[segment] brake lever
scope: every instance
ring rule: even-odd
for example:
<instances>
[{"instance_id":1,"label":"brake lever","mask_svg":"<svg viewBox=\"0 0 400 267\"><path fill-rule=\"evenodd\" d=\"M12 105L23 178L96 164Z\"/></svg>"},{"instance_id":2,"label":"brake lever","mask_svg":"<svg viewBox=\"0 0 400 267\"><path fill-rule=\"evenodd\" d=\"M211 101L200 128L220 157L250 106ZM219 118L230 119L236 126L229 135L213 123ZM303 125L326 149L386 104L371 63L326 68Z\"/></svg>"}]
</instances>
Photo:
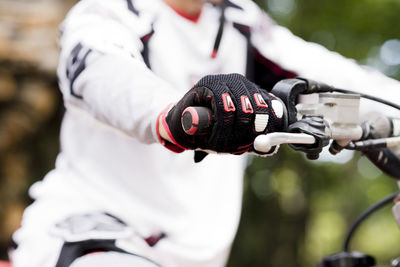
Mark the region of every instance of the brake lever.
<instances>
[{"instance_id":1,"label":"brake lever","mask_svg":"<svg viewBox=\"0 0 400 267\"><path fill-rule=\"evenodd\" d=\"M314 144L316 140L312 135L301 133L273 132L275 133L271 133L257 136L254 141L254 148L258 151L266 153L271 150L272 147L282 144L294 143L295 144Z\"/></svg>"}]
</instances>

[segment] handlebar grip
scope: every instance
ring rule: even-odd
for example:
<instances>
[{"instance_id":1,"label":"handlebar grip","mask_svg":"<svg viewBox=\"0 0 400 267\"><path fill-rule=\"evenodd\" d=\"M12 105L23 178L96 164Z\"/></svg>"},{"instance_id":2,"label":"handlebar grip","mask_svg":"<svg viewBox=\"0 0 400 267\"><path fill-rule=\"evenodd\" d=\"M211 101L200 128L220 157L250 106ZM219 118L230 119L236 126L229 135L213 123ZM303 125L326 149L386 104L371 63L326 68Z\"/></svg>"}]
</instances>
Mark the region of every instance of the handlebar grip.
<instances>
[{"instance_id":1,"label":"handlebar grip","mask_svg":"<svg viewBox=\"0 0 400 267\"><path fill-rule=\"evenodd\" d=\"M187 107L183 112L181 117L181 121L182 127L186 134L191 135L202 135L207 134L212 124L211 117L212 119L212 110L208 108L199 106L193 107Z\"/></svg>"}]
</instances>

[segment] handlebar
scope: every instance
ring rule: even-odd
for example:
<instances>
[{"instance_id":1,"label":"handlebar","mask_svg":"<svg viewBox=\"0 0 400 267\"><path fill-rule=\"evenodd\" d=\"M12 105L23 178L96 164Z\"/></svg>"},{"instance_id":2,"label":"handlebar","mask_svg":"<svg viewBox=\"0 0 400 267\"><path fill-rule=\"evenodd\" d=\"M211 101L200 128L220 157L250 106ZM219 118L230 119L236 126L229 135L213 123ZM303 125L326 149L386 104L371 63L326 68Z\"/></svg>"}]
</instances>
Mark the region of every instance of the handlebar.
<instances>
[{"instance_id":1,"label":"handlebar","mask_svg":"<svg viewBox=\"0 0 400 267\"><path fill-rule=\"evenodd\" d=\"M343 147L347 145L351 141L359 140L363 135L363 131L359 123L358 111L359 107L360 96L352 94L322 93L314 95L297 95L296 115L292 111L292 115L307 117L320 116L327 121L330 138L338 142ZM181 119L183 130L190 135L199 135L206 134L212 126L212 111L204 107L188 107L183 111ZM315 138L310 135L305 134L283 133L272 133L265 135L261 135L257 137L254 144L254 148L258 151L265 152L269 151L271 147L278 145L287 143L298 144L311 144L315 143ZM289 86L284 82L280 82L275 86L273 91L276 93L281 85L287 91ZM289 85L299 86L298 83L289 82Z\"/></svg>"},{"instance_id":2,"label":"handlebar","mask_svg":"<svg viewBox=\"0 0 400 267\"><path fill-rule=\"evenodd\" d=\"M301 119L306 120L313 117L320 117L326 122L327 126L322 132L327 134L332 141L330 151L333 155L340 152L343 148L353 150L363 150L364 155L380 169L385 173L394 178L400 180L400 160L399 153L395 153L388 147L400 146L400 120L387 117L382 114L369 116L368 121L360 124L359 115L360 96L400 109L398 105L369 96L356 94L342 89L333 90L333 88L325 85L302 79L290 79L279 82L271 92L281 99L286 106L289 126ZM361 266L366 267L375 266L375 259L368 255L358 252L347 251L350 238L358 224L375 210L387 203L391 203L399 193L395 193L369 208L353 225L347 236L343 252L326 257L320 261L318 266L322 267L333 266ZM319 135L314 136L303 133L274 132L257 136L254 141L255 150L266 153L274 146L287 143L292 144L318 145ZM188 107L182 114L182 126L185 132L190 135L206 134L212 126L212 110L202 107ZM394 214L400 226L400 201L393 209ZM400 266L400 258L392 262L392 266ZM310 132L303 129L299 132ZM341 93L331 93L337 90ZM313 135L317 131L310 131Z\"/></svg>"},{"instance_id":3,"label":"handlebar","mask_svg":"<svg viewBox=\"0 0 400 267\"><path fill-rule=\"evenodd\" d=\"M208 108L200 106L192 106L186 108L183 112L181 117L181 121L182 127L186 134L191 135L195 135L193 134L199 135L206 134L212 125L212 120L211 122L212 114L212 110Z\"/></svg>"},{"instance_id":4,"label":"handlebar","mask_svg":"<svg viewBox=\"0 0 400 267\"><path fill-rule=\"evenodd\" d=\"M315 117L320 117L326 122L327 126L325 132L333 142L330 149L331 153L335 154L339 152L344 148L354 150L379 149L399 145L400 137L400 120L391 119L383 124L387 125L382 128L382 123L385 119L383 115L377 119L369 118L371 125L360 124L359 113L360 100L361 96L388 105L387 101L380 100L375 97L359 94L341 89L337 89L305 79L287 79L279 82L275 85L271 92L283 101L287 109L287 118L289 125L301 119L305 119ZM190 135L202 135L208 133L213 123L213 114L210 109L203 107L189 107L184 110L181 118L182 126L185 132ZM292 144L311 144L316 143L316 139L312 135L287 133L275 133L277 132L258 136L254 141L254 147L257 151L264 152L269 151L271 147L278 145L287 143ZM398 106L391 104L392 107Z\"/></svg>"}]
</instances>

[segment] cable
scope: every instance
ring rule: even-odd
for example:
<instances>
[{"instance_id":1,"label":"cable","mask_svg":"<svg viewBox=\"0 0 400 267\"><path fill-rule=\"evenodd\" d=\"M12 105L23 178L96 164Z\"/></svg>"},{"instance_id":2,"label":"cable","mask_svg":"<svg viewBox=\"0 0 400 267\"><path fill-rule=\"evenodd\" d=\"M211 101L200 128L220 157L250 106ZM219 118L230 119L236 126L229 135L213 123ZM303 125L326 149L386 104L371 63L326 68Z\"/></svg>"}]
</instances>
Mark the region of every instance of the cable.
<instances>
[{"instance_id":1,"label":"cable","mask_svg":"<svg viewBox=\"0 0 400 267\"><path fill-rule=\"evenodd\" d=\"M348 252L349 250L349 244L352 236L359 225L370 215L377 210L388 204L394 200L400 193L400 192L393 193L395 194L390 195L374 204L365 211L360 216L352 225L347 233L346 238L344 244L343 251Z\"/></svg>"},{"instance_id":2,"label":"cable","mask_svg":"<svg viewBox=\"0 0 400 267\"><path fill-rule=\"evenodd\" d=\"M396 109L400 110L400 105L398 105L394 103L377 97L361 93L349 90L334 88L333 87L331 91L343 93L357 94L364 98L369 99L373 101L379 102L386 105L390 106Z\"/></svg>"}]
</instances>

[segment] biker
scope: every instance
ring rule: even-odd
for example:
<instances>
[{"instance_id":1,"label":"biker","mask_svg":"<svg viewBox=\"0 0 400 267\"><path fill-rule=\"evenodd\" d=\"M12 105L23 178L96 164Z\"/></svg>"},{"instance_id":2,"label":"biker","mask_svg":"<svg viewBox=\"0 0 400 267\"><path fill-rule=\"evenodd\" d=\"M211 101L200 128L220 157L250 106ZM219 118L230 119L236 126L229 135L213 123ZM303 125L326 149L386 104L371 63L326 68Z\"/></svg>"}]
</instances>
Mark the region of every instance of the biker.
<instances>
[{"instance_id":1,"label":"biker","mask_svg":"<svg viewBox=\"0 0 400 267\"><path fill-rule=\"evenodd\" d=\"M16 247L12 254L13 266L51 267L120 266L224 266L238 225L241 205L242 179L246 157L228 154L241 154L247 152L265 155L254 150L251 142L257 134L286 130L284 108L279 100L267 92L281 79L303 76L337 86L390 97L391 101L400 101L400 84L375 71L358 66L354 61L347 59L316 44L308 43L295 36L287 29L276 24L250 0L212 1L196 0L82 0L70 11L61 27L61 52L58 70L59 83L66 109L61 131L61 150L54 169L40 182L31 187L30 194L36 201L25 211L20 229L13 236ZM193 104L212 108L214 124L208 134L191 136L183 133L180 123L183 109ZM196 153L196 164L193 159L195 149L226 154L222 155ZM274 154L276 147L266 154Z\"/></svg>"}]
</instances>

